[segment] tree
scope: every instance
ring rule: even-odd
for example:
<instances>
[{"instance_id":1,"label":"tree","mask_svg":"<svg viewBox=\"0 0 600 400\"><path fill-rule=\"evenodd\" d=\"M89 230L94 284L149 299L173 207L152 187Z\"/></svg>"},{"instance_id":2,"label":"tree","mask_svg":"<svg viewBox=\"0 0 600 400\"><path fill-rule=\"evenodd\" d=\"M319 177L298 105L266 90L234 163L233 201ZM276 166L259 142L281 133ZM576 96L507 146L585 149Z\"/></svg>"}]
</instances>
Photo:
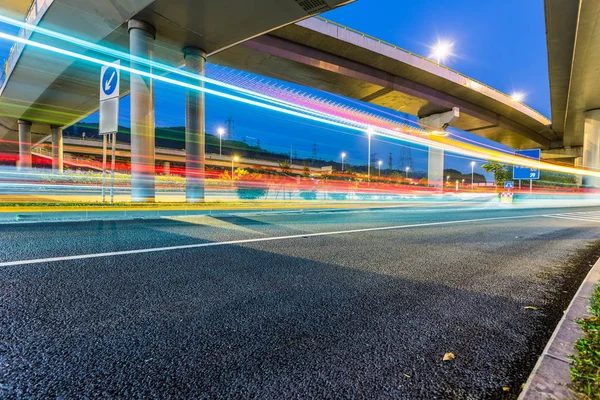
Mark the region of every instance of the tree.
<instances>
[{"instance_id":1,"label":"tree","mask_svg":"<svg viewBox=\"0 0 600 400\"><path fill-rule=\"evenodd\" d=\"M494 180L497 187L503 187L505 181L509 180L511 178L510 174L510 170L508 166L504 164L495 161L491 161L482 165L482 169L487 172L492 172L494 175Z\"/></svg>"},{"instance_id":2,"label":"tree","mask_svg":"<svg viewBox=\"0 0 600 400\"><path fill-rule=\"evenodd\" d=\"M304 160L303 167L303 176L306 177L310 176L310 164L309 160Z\"/></svg>"},{"instance_id":3,"label":"tree","mask_svg":"<svg viewBox=\"0 0 600 400\"><path fill-rule=\"evenodd\" d=\"M559 184L555 186L564 186L562 185L569 186L576 185L577 181L577 177L575 175L551 171L541 170L540 173L540 181L549 183L554 184Z\"/></svg>"},{"instance_id":4,"label":"tree","mask_svg":"<svg viewBox=\"0 0 600 400\"><path fill-rule=\"evenodd\" d=\"M291 165L289 161L288 160L284 160L278 162L279 167L285 175L286 174L289 173L291 168Z\"/></svg>"}]
</instances>

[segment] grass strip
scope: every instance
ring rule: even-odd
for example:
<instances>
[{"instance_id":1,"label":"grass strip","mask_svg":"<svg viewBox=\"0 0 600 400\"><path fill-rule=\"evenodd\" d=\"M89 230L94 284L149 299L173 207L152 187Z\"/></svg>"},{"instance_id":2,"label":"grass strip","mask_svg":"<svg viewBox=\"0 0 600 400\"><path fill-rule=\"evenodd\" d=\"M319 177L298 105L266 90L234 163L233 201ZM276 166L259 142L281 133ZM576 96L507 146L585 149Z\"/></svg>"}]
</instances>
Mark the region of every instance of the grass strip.
<instances>
[{"instance_id":1,"label":"grass strip","mask_svg":"<svg viewBox=\"0 0 600 400\"><path fill-rule=\"evenodd\" d=\"M593 293L590 299L589 311L591 316L578 321L584 332L584 337L579 339L575 344L576 355L571 357L572 359L571 375L572 381L572 389L583 399L600 399L600 285L596 285Z\"/></svg>"}]
</instances>

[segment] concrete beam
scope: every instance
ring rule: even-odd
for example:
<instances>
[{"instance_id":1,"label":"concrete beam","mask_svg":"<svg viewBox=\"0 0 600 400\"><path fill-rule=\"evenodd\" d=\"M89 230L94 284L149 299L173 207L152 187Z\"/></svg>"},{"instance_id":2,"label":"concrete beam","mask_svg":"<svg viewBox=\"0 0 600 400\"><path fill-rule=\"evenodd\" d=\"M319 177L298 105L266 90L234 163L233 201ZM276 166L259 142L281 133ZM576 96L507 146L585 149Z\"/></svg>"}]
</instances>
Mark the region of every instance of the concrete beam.
<instances>
[{"instance_id":1,"label":"concrete beam","mask_svg":"<svg viewBox=\"0 0 600 400\"><path fill-rule=\"evenodd\" d=\"M583 146L579 146L575 147L567 147L555 149L543 150L542 153L542 159L567 159L574 158L583 157Z\"/></svg>"}]
</instances>

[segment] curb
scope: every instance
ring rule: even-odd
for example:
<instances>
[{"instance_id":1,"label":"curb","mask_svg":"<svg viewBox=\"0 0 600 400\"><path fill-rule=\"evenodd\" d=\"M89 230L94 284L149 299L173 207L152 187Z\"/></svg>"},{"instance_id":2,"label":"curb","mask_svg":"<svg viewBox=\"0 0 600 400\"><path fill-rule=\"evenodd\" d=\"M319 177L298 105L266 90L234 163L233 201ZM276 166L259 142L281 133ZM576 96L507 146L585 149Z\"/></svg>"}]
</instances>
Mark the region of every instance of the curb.
<instances>
[{"instance_id":1,"label":"curb","mask_svg":"<svg viewBox=\"0 0 600 400\"><path fill-rule=\"evenodd\" d=\"M574 343L585 334L575 320L588 316L589 299L593 292L595 286L600 280L600 258L594 265L582 283L552 335L529 377L523 390L518 398L520 400L555 399L566 400L579 398L567 387L571 382L570 368L571 364L569 357L574 351Z\"/></svg>"}]
</instances>

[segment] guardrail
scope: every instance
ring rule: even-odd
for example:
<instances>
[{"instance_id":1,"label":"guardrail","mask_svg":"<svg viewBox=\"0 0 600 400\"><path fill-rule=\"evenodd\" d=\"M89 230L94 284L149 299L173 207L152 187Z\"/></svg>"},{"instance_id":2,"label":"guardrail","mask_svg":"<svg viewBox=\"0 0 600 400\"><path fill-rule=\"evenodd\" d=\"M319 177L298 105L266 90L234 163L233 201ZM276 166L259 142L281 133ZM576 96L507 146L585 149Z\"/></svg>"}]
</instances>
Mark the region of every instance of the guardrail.
<instances>
[{"instance_id":1,"label":"guardrail","mask_svg":"<svg viewBox=\"0 0 600 400\"><path fill-rule=\"evenodd\" d=\"M11 48L8 56L4 63L0 80L0 93L4 88L7 78L12 71L25 45L17 42ZM54 0L32 0L24 19L24 22L31 25L36 25ZM34 30L22 28L18 31L18 36L22 38L28 39Z\"/></svg>"},{"instance_id":2,"label":"guardrail","mask_svg":"<svg viewBox=\"0 0 600 400\"><path fill-rule=\"evenodd\" d=\"M438 63L432 60L390 43L367 34L346 26L319 16L315 16L315 18L337 27L354 33L382 44L393 48L415 57L443 68L448 71L460 76L475 84L493 91L508 98L512 98L508 94L467 76L459 72L444 65ZM526 104L510 99L514 102L532 111L532 112L549 121L545 116ZM474 89L473 85L470 89Z\"/></svg>"}]
</instances>

